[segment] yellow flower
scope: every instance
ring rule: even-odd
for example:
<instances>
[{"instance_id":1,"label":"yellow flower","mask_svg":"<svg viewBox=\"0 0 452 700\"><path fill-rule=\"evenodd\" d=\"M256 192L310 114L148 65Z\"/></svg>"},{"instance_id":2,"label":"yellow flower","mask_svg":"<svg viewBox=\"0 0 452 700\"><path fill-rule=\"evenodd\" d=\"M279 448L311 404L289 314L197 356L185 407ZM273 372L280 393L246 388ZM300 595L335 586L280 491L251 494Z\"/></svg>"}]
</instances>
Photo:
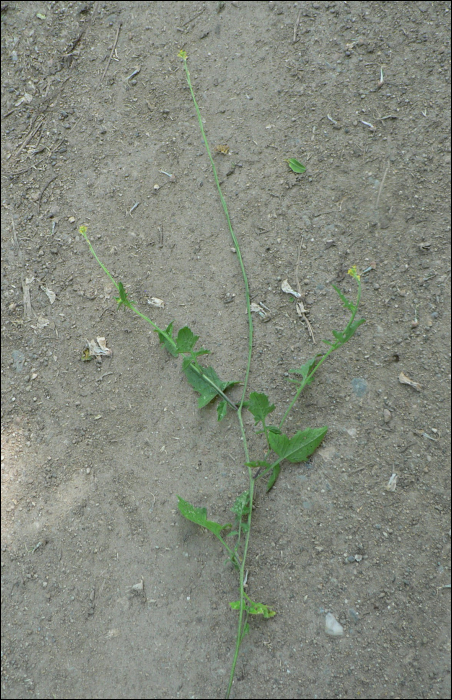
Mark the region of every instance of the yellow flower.
<instances>
[{"instance_id":1,"label":"yellow flower","mask_svg":"<svg viewBox=\"0 0 452 700\"><path fill-rule=\"evenodd\" d=\"M87 231L87 227L83 225L79 227L79 233L82 233L80 234L85 235Z\"/></svg>"},{"instance_id":2,"label":"yellow flower","mask_svg":"<svg viewBox=\"0 0 452 700\"><path fill-rule=\"evenodd\" d=\"M360 280L360 276L357 272L357 268L354 264L348 271L348 274L352 276L354 278L358 280Z\"/></svg>"},{"instance_id":3,"label":"yellow flower","mask_svg":"<svg viewBox=\"0 0 452 700\"><path fill-rule=\"evenodd\" d=\"M187 56L187 54L184 50L180 50L178 54L178 57L183 58L181 59L186 60Z\"/></svg>"}]
</instances>

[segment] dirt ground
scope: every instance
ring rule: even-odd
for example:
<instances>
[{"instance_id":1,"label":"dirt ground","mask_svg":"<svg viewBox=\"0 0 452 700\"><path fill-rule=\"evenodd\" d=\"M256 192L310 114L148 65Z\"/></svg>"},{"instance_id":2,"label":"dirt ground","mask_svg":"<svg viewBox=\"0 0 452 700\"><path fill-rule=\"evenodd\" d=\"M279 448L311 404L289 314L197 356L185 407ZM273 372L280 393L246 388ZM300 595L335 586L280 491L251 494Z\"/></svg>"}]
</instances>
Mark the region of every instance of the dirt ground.
<instances>
[{"instance_id":1,"label":"dirt ground","mask_svg":"<svg viewBox=\"0 0 452 700\"><path fill-rule=\"evenodd\" d=\"M215 405L200 410L177 360L167 354L148 325L115 303L112 285L90 253L77 228L84 223L97 252L140 309L161 325L190 326L211 353L211 362L223 379L243 381L246 362L247 328L243 283L177 51L184 48L211 147L228 145L214 156L250 281L252 302L266 304L267 319L256 314L250 391L267 392L280 421L293 391L286 374L314 355L346 317L332 284L354 292L347 270L354 263L362 273L364 325L352 341L326 363L293 412L289 430L329 425L324 442L307 464L285 465L271 494L258 489L248 569L248 594L278 611L272 620L253 619L241 652L231 698L450 698L450 253L450 6L449 2L43 2L2 3L2 698L222 698L234 652L237 615L228 605L238 597L236 576L214 537L181 517L176 496L208 509L208 516L228 523L233 500L248 487L238 423L232 411L218 424ZM317 345L281 285L285 278L295 288L298 274ZM114 355L99 362L81 361L86 341L103 336ZM263 444L246 414L251 456L261 460ZM331 611L345 630L339 638L325 634L325 614ZM296 176L284 160L294 156L308 167ZM148 305L151 296L164 300L164 310ZM401 372L421 386L401 384ZM386 489L395 472L396 489Z\"/></svg>"}]
</instances>

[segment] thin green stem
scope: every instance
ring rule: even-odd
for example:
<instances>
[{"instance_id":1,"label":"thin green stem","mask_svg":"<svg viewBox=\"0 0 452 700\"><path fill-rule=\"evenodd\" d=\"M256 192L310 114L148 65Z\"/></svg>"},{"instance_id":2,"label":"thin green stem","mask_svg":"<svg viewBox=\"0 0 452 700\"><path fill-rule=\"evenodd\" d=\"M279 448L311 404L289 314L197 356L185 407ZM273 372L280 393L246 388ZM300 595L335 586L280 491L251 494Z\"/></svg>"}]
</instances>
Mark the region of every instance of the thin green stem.
<instances>
[{"instance_id":1,"label":"thin green stem","mask_svg":"<svg viewBox=\"0 0 452 700\"><path fill-rule=\"evenodd\" d=\"M251 306L248 280L239 244L232 226L226 202L222 192L215 164L204 129L200 112L193 89L187 64L187 58L185 52L179 52L183 61L188 85L196 111L201 132L210 161L216 185L228 225L229 231L234 245L241 270L244 283L248 321L248 356L242 395L237 413L245 456L245 461L249 463L249 456L246 437L242 415L242 411L247 389L251 364L253 340L253 325L251 313ZM249 498L250 506L248 516L248 528L246 534L242 559L239 572L240 582L240 604L237 637L235 651L226 697L229 698L245 624L244 617L245 612L244 583L245 567L251 529L251 525L254 489L254 481L251 469L248 466L249 484Z\"/></svg>"},{"instance_id":2,"label":"thin green stem","mask_svg":"<svg viewBox=\"0 0 452 700\"><path fill-rule=\"evenodd\" d=\"M214 160L212 156L208 141L204 131L201 114L195 97L187 64L187 58L181 53L181 57L183 61L188 85L197 115L200 129L210 161L215 181L223 209L227 220L229 231L235 247L241 270L245 288L246 303L248 319L249 332L248 355L248 359L241 401L239 411L242 407L245 399L250 371L252 354L253 330L253 325L251 313L251 306L248 280L238 240L234 232L231 222L226 202L221 189Z\"/></svg>"}]
</instances>

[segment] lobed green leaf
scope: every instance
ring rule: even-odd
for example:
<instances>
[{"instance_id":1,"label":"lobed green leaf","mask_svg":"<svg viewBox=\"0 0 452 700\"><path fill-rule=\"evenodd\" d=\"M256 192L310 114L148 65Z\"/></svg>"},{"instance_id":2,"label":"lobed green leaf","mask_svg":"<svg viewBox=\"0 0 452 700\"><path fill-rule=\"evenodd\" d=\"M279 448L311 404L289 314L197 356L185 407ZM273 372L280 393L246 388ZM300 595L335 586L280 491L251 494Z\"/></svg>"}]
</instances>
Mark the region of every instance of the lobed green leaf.
<instances>
[{"instance_id":1,"label":"lobed green leaf","mask_svg":"<svg viewBox=\"0 0 452 700\"><path fill-rule=\"evenodd\" d=\"M198 407L201 408L205 406L213 400L218 395L217 387L224 393L227 389L239 383L237 382L222 382L212 367L200 367L199 371L196 370L189 358L185 358L182 364L182 368L186 376L189 383L200 396L198 400ZM204 377L208 377L215 386L214 386Z\"/></svg>"},{"instance_id":2,"label":"lobed green leaf","mask_svg":"<svg viewBox=\"0 0 452 700\"><path fill-rule=\"evenodd\" d=\"M249 514L250 496L249 491L246 491L241 494L237 498L234 504L230 510L240 518L244 516Z\"/></svg>"},{"instance_id":3,"label":"lobed green leaf","mask_svg":"<svg viewBox=\"0 0 452 700\"><path fill-rule=\"evenodd\" d=\"M264 618L268 619L276 615L276 612L274 611L268 606L264 604L254 602L246 596L247 600L244 607L247 613L255 615L261 614ZM240 610L241 601L239 600L229 603L230 607L234 610Z\"/></svg>"},{"instance_id":4,"label":"lobed green leaf","mask_svg":"<svg viewBox=\"0 0 452 700\"><path fill-rule=\"evenodd\" d=\"M179 353L190 353L198 340L199 336L194 335L190 328L186 326L179 330L176 341L177 347Z\"/></svg>"},{"instance_id":5,"label":"lobed green leaf","mask_svg":"<svg viewBox=\"0 0 452 700\"><path fill-rule=\"evenodd\" d=\"M333 285L332 285L335 290L343 303L344 307L348 310L353 313L354 312L356 308L355 304L347 299L337 286Z\"/></svg>"},{"instance_id":6,"label":"lobed green leaf","mask_svg":"<svg viewBox=\"0 0 452 700\"><path fill-rule=\"evenodd\" d=\"M283 434L279 435L270 432L268 436L270 447L281 459L286 459L293 463L298 463L306 460L315 450L320 445L328 430L327 425L321 428L309 429L298 432L291 438Z\"/></svg>"},{"instance_id":7,"label":"lobed green leaf","mask_svg":"<svg viewBox=\"0 0 452 700\"><path fill-rule=\"evenodd\" d=\"M232 524L228 524L222 525L214 521L207 520L207 508L196 507L186 501L179 496L178 497L179 502L178 505L178 509L185 518L196 524L209 530L217 537L219 537L222 530L232 527Z\"/></svg>"},{"instance_id":8,"label":"lobed green leaf","mask_svg":"<svg viewBox=\"0 0 452 700\"><path fill-rule=\"evenodd\" d=\"M244 402L244 406L251 412L255 420L255 426L260 420L265 426L265 417L275 409L275 405L270 405L268 397L262 393L252 392L248 401Z\"/></svg>"}]
</instances>

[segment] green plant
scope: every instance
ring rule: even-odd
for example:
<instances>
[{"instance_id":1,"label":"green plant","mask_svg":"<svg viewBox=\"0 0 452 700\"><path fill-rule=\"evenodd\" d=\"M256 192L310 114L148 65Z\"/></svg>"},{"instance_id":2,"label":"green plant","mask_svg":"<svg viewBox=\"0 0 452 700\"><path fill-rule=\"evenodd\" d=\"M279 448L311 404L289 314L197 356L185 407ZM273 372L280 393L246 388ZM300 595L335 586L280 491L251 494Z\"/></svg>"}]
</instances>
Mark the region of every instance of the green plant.
<instances>
[{"instance_id":1,"label":"green plant","mask_svg":"<svg viewBox=\"0 0 452 700\"><path fill-rule=\"evenodd\" d=\"M182 50L179 54L183 61L186 76L215 180L243 277L248 318L248 358L240 400L236 403L225 393L239 381L222 381L214 369L200 364L197 358L210 352L204 348L194 349L199 338L187 327L181 328L175 336L172 321L166 329L161 329L150 319L139 311L129 298L121 282L117 283L103 263L98 258L88 238L86 226L79 227L80 233L84 236L93 255L118 290L117 304L128 308L148 322L159 337L160 342L172 356L183 355L182 369L194 390L199 394L198 405L201 409L218 397L217 415L219 420L223 419L229 407L237 417L248 473L248 485L246 490L237 497L231 509L234 516L232 523L221 524L207 519L207 508L196 507L178 496L178 509L185 518L210 531L221 543L238 574L239 582L239 599L230 603L231 609L238 612L237 634L234 654L226 696L229 697L241 644L249 629L249 615L261 615L265 618L271 618L277 613L268 606L252 600L245 591L246 579L246 563L250 539L255 487L258 480L267 477L266 488L267 492L274 486L280 473L283 462L298 463L306 461L323 440L327 432L327 427L309 428L297 432L291 437L282 432L285 421L305 387L312 382L315 374L329 356L347 342L365 319L355 320L361 294L360 277L355 267L350 268L349 273L358 283L357 302L350 302L338 288L334 287L346 309L350 312L350 319L343 331L332 331L334 340L323 340L328 347L325 353L318 353L298 368L289 371L294 376L288 380L298 386L295 395L278 425L267 424L267 420L275 408L264 393L251 392L246 400L253 347L253 328L248 280L238 242L232 227L226 203L224 199L192 86L187 65L187 54ZM253 415L256 427L260 424L258 432L266 436L267 452L263 459L250 460L243 418L244 409Z\"/></svg>"}]
</instances>

